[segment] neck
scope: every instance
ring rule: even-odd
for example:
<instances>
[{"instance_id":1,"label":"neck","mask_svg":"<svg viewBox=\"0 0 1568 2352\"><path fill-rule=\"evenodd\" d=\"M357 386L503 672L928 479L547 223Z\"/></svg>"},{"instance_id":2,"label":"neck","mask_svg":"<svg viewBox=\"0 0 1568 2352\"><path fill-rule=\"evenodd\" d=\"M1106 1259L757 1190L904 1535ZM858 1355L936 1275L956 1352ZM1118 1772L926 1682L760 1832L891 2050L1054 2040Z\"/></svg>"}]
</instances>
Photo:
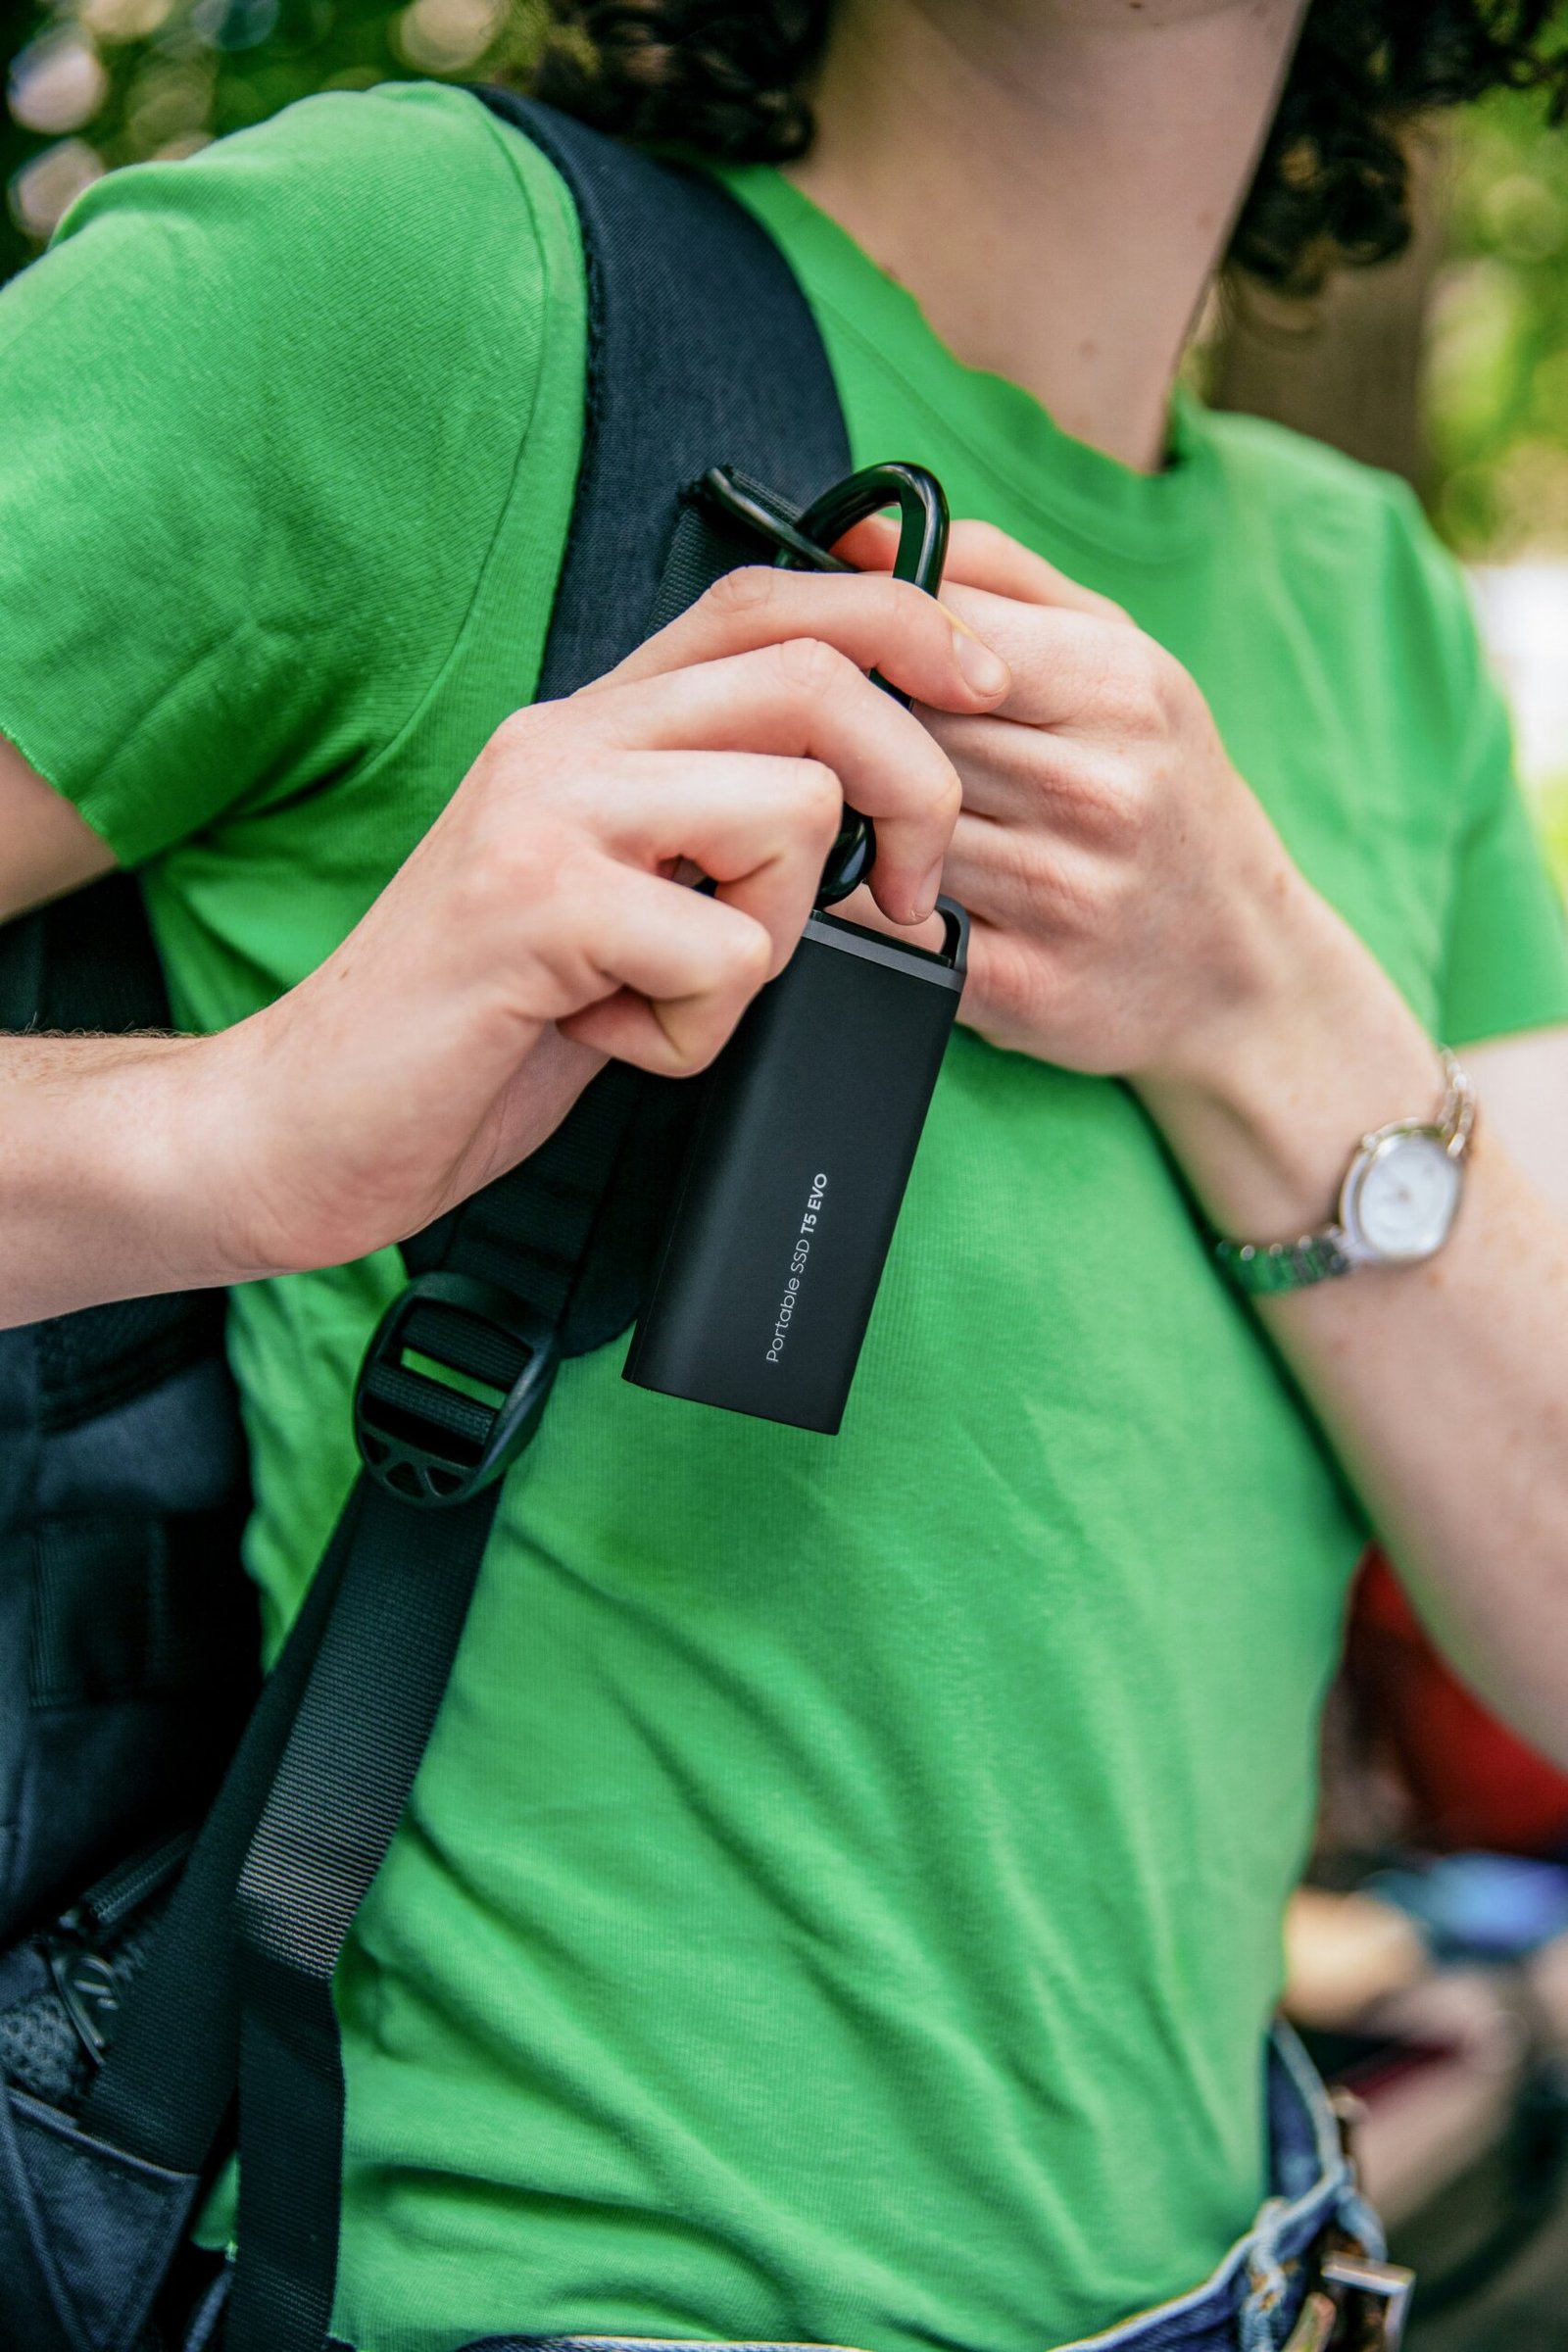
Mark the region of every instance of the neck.
<instances>
[{"instance_id":1,"label":"neck","mask_svg":"<svg viewBox=\"0 0 1568 2352\"><path fill-rule=\"evenodd\" d=\"M932 327L963 363L1000 373L1033 393L1065 430L1138 469L1157 468L1165 453L1169 397L1182 353L1249 185L1303 12L1303 0L840 0L814 96L819 135L787 175L917 298Z\"/></svg>"}]
</instances>

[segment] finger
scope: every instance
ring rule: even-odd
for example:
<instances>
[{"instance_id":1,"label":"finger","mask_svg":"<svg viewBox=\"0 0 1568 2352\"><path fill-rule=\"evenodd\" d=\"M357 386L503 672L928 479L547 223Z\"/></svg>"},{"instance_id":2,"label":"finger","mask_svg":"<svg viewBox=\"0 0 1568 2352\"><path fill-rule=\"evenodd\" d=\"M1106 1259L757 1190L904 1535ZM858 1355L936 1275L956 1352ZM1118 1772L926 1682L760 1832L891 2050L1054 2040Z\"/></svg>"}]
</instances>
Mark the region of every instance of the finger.
<instances>
[{"instance_id":1,"label":"finger","mask_svg":"<svg viewBox=\"0 0 1568 2352\"><path fill-rule=\"evenodd\" d=\"M922 924L911 927L893 923L877 906L868 889L862 885L831 908L834 916L904 943L941 954L947 942L947 925L941 913L935 913ZM943 889L950 887L945 869Z\"/></svg>"},{"instance_id":2,"label":"finger","mask_svg":"<svg viewBox=\"0 0 1568 2352\"><path fill-rule=\"evenodd\" d=\"M772 942L766 928L738 908L671 882L606 861L602 901L606 944L599 958L618 987L561 1023L564 1035L664 1075L684 1075L704 1067L726 1040L745 1007L772 969Z\"/></svg>"},{"instance_id":3,"label":"finger","mask_svg":"<svg viewBox=\"0 0 1568 2352\"><path fill-rule=\"evenodd\" d=\"M923 591L881 570L868 577L790 571L757 565L740 567L719 580L688 610L634 652L591 691L793 639L809 637L832 645L864 672L875 668L904 694L934 707L969 711L998 703L1007 688L1005 667L963 621L958 621Z\"/></svg>"},{"instance_id":4,"label":"finger","mask_svg":"<svg viewBox=\"0 0 1568 2352\"><path fill-rule=\"evenodd\" d=\"M842 818L843 795L835 772L815 760L760 754L681 751L640 753L600 783L589 777L578 790L604 849L650 871L659 869L678 880L696 872L716 883L716 898L763 924L774 942L774 970L780 969L797 944Z\"/></svg>"},{"instance_id":5,"label":"finger","mask_svg":"<svg viewBox=\"0 0 1568 2352\"><path fill-rule=\"evenodd\" d=\"M954 600L1005 654L1013 681L1004 700L994 712L982 715L932 712L929 721L940 742L952 743L954 724L973 726L1020 720L1027 728L1104 730L1127 700L1127 691L1135 683L1141 651L1149 644L1140 633L1095 613L1030 606L974 589L956 588Z\"/></svg>"},{"instance_id":6,"label":"finger","mask_svg":"<svg viewBox=\"0 0 1568 2352\"><path fill-rule=\"evenodd\" d=\"M1000 926L1010 934L1040 939L1057 930L1081 933L1093 921L1095 908L1102 905L1107 870L1103 858L1081 840L1036 828L1017 829L961 816L947 865L947 887L975 920Z\"/></svg>"},{"instance_id":7,"label":"finger","mask_svg":"<svg viewBox=\"0 0 1568 2352\"><path fill-rule=\"evenodd\" d=\"M1059 971L1039 940L1021 941L1017 931L971 912L965 988L957 1015L959 1022L1001 1050L1021 1051L1036 1058L1041 1026L1060 1004Z\"/></svg>"},{"instance_id":8,"label":"finger","mask_svg":"<svg viewBox=\"0 0 1568 2352\"><path fill-rule=\"evenodd\" d=\"M870 882L878 903L895 921L921 920L934 905L941 863L962 795L953 765L919 719L867 681L848 658L819 640L802 639L688 667L556 706L578 725L587 713L598 736L623 750L725 750L786 755L816 760L836 773L848 804L874 820L878 855Z\"/></svg>"},{"instance_id":9,"label":"finger","mask_svg":"<svg viewBox=\"0 0 1568 2352\"><path fill-rule=\"evenodd\" d=\"M1003 719L956 724L946 714L931 714L931 728L961 777L964 816L1014 824L1036 822L1051 804L1071 799L1074 779L1086 756L1084 747L1072 736L1046 727Z\"/></svg>"},{"instance_id":10,"label":"finger","mask_svg":"<svg viewBox=\"0 0 1568 2352\"><path fill-rule=\"evenodd\" d=\"M983 520L961 519L952 524L944 568L941 598L948 603L952 587L966 586L1024 603L1087 612L1132 625L1122 608L1109 599L1076 581L1005 532ZM877 515L857 526L834 549L862 571L891 569L897 552L900 530L890 517Z\"/></svg>"}]
</instances>

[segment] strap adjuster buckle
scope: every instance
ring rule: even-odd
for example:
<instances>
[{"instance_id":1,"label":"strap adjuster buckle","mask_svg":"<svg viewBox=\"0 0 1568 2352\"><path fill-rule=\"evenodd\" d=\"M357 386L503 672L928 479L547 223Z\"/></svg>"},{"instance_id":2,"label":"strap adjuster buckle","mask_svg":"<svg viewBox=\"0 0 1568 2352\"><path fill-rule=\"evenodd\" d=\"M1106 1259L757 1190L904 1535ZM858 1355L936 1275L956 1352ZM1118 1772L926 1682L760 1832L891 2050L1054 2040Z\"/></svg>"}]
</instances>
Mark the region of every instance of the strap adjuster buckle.
<instances>
[{"instance_id":1,"label":"strap adjuster buckle","mask_svg":"<svg viewBox=\"0 0 1568 2352\"><path fill-rule=\"evenodd\" d=\"M416 1276L390 1305L375 1331L361 1367L354 1397L354 1434L364 1466L395 1498L422 1509L457 1507L501 1476L531 1440L559 1367L557 1334L543 1317L500 1287L459 1273L436 1271Z\"/></svg>"},{"instance_id":2,"label":"strap adjuster buckle","mask_svg":"<svg viewBox=\"0 0 1568 2352\"><path fill-rule=\"evenodd\" d=\"M1339 2304L1348 2352L1399 2352L1415 2283L1414 2273L1406 2268L1372 2259L1357 2250L1343 2248L1324 2257L1320 2277Z\"/></svg>"}]
</instances>

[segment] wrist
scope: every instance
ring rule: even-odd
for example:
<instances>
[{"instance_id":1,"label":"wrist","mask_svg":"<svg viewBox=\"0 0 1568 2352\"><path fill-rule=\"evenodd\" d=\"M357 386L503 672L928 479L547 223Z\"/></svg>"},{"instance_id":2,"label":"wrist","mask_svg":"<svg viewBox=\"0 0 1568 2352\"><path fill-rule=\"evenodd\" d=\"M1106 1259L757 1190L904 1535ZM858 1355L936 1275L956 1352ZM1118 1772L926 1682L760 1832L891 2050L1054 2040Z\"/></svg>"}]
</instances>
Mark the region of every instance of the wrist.
<instances>
[{"instance_id":1,"label":"wrist","mask_svg":"<svg viewBox=\"0 0 1568 2352\"><path fill-rule=\"evenodd\" d=\"M1292 1239L1331 1219L1352 1152L1361 1135L1399 1118L1433 1116L1445 1087L1438 1050L1392 981L1348 925L1294 872L1250 988L1234 996L1207 1029L1185 1040L1179 1056L1132 1081L1218 1231L1259 1240Z\"/></svg>"},{"instance_id":2,"label":"wrist","mask_svg":"<svg viewBox=\"0 0 1568 2352\"><path fill-rule=\"evenodd\" d=\"M163 1127L165 1179L181 1202L181 1247L205 1253L214 1282L259 1282L351 1259L391 1235L364 1235L346 1215L340 1189L321 1175L337 1165L321 1132L354 1134L355 1091L351 1074L324 1056L330 1084L311 1084L311 1039L302 1054L296 1026L281 1015L295 998L281 998L216 1035L189 1039L190 1054L167 1074L167 1113Z\"/></svg>"},{"instance_id":3,"label":"wrist","mask_svg":"<svg viewBox=\"0 0 1568 2352\"><path fill-rule=\"evenodd\" d=\"M103 1195L102 1215L118 1231L121 1250L143 1269L142 1287L152 1290L223 1286L296 1270L253 1206L267 1198L272 1137L254 1020L216 1034L118 1041L94 1087L78 1090L73 1124L75 1153Z\"/></svg>"},{"instance_id":4,"label":"wrist","mask_svg":"<svg viewBox=\"0 0 1568 2352\"><path fill-rule=\"evenodd\" d=\"M315 1102L288 1085L293 1063L272 1005L220 1032L183 1042L188 1050L168 1067L159 1144L163 1156L161 1180L178 1203L178 1247L210 1267L205 1279L228 1285L289 1274L328 1261L329 1248L313 1250L293 1207L299 1160L309 1155Z\"/></svg>"},{"instance_id":5,"label":"wrist","mask_svg":"<svg viewBox=\"0 0 1568 2352\"><path fill-rule=\"evenodd\" d=\"M227 1278L212 1228L216 1191L198 1153L181 1156L182 1103L191 1094L185 1068L204 1042L176 1037L7 1039L0 1177L6 1211L0 1242L0 1321L13 1325L102 1300L220 1282Z\"/></svg>"}]
</instances>

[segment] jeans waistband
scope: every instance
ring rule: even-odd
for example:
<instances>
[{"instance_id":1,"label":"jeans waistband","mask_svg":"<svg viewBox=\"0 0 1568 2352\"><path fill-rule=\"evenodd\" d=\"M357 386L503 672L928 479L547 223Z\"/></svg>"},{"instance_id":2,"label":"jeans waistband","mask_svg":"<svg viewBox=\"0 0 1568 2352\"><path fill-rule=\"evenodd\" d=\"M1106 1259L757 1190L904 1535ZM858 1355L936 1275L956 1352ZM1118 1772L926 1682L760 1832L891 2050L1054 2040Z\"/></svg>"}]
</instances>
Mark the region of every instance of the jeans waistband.
<instances>
[{"instance_id":1,"label":"jeans waistband","mask_svg":"<svg viewBox=\"0 0 1568 2352\"><path fill-rule=\"evenodd\" d=\"M1329 2224L1337 2224L1376 2259L1385 2253L1381 2227L1356 2190L1321 2082L1296 2035L1283 2025L1276 2028L1269 2047L1267 2092L1271 2154L1271 2190L1249 2231L1236 2242L1207 2279L1190 2292L1062 2347L1056 2352L1279 2352L1298 2318L1306 2291L1306 2257ZM514 2335L466 2346L463 2352L854 2352L854 2348L764 2342L574 2335L549 2337Z\"/></svg>"},{"instance_id":2,"label":"jeans waistband","mask_svg":"<svg viewBox=\"0 0 1568 2352\"><path fill-rule=\"evenodd\" d=\"M1207 2279L1189 2293L1061 2348L1059 2352L1279 2352L1300 2314L1307 2286L1307 2256L1326 2229L1335 2223L1377 2260L1387 2252L1380 2222L1358 2193L1321 2080L1294 2033L1282 2024L1276 2026L1269 2047L1267 2094L1271 2154L1271 2191L1248 2232L1238 2240Z\"/></svg>"}]
</instances>

